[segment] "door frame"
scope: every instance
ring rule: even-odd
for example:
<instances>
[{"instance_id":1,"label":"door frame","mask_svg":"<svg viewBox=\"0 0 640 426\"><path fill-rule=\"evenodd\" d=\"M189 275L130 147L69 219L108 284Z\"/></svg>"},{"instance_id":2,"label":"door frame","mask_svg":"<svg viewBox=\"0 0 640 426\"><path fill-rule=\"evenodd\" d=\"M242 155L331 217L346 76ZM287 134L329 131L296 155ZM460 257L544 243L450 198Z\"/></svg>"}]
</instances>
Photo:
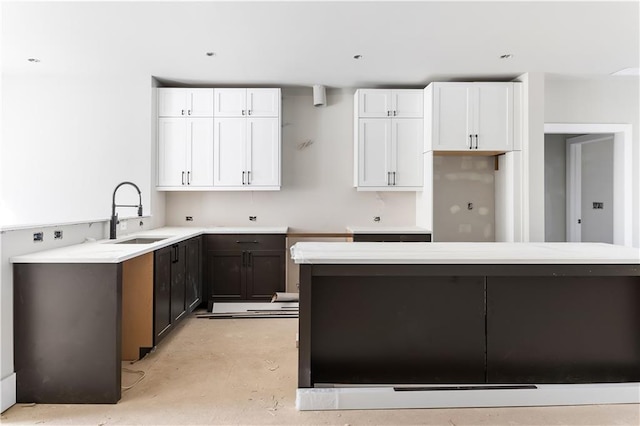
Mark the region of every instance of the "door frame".
<instances>
[{"instance_id":1,"label":"door frame","mask_svg":"<svg viewBox=\"0 0 640 426\"><path fill-rule=\"evenodd\" d=\"M577 220L582 218L582 147L586 144L608 141L614 139L613 134L607 134L602 136L591 134L579 136L566 139L566 242L581 242L581 223ZM616 207L614 204L614 216Z\"/></svg>"},{"instance_id":2,"label":"door frame","mask_svg":"<svg viewBox=\"0 0 640 426\"><path fill-rule=\"evenodd\" d=\"M544 134L613 134L614 143L613 190L613 214L614 218L613 241L616 245L632 246L632 150L632 124L572 123L544 123ZM567 226L567 237L571 227Z\"/></svg>"}]
</instances>

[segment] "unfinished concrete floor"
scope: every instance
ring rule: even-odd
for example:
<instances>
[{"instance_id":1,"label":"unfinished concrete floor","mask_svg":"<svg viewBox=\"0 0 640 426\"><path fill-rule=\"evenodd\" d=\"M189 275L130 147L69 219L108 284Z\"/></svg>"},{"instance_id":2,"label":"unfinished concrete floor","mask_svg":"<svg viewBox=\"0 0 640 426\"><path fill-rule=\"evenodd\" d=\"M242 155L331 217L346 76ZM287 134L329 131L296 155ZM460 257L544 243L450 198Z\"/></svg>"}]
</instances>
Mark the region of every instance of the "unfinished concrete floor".
<instances>
[{"instance_id":1,"label":"unfinished concrete floor","mask_svg":"<svg viewBox=\"0 0 640 426\"><path fill-rule=\"evenodd\" d=\"M19 404L6 411L1 418L2 424L85 425L195 425L202 424L289 425L565 425L640 425L640 405L617 405L523 408L448 409L300 412L295 410L295 395L297 379L296 319L237 319L211 320L187 318L150 356L126 368L145 371L146 375L137 385L123 393L121 401L114 405L77 405ZM123 372L123 387L133 383L138 375Z\"/></svg>"}]
</instances>

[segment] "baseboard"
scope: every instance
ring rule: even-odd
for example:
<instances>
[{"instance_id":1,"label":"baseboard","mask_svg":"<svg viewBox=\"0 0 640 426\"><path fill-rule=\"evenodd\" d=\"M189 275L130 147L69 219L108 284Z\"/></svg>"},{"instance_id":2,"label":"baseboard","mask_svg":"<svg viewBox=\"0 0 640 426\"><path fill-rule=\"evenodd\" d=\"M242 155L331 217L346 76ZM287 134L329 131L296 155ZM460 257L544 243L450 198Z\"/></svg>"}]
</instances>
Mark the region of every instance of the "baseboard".
<instances>
[{"instance_id":1,"label":"baseboard","mask_svg":"<svg viewBox=\"0 0 640 426\"><path fill-rule=\"evenodd\" d=\"M0 392L0 412L3 412L12 406L16 403L16 374L12 372L12 374L2 379L1 383Z\"/></svg>"},{"instance_id":2,"label":"baseboard","mask_svg":"<svg viewBox=\"0 0 640 426\"><path fill-rule=\"evenodd\" d=\"M520 406L542 406L640 403L640 383L601 383L603 384L537 385L532 388L514 389L501 389L445 390L397 391L391 386L369 387L297 388L296 407L300 411L313 410L377 409L426 408L499 407Z\"/></svg>"}]
</instances>

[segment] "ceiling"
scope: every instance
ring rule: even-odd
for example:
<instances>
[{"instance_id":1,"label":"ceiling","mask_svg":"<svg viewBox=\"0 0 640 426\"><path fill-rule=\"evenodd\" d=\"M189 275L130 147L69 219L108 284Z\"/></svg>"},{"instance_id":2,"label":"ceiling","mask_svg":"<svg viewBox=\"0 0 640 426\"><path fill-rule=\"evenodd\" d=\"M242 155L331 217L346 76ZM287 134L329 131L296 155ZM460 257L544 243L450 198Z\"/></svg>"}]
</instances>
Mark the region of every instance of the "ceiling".
<instances>
[{"instance_id":1,"label":"ceiling","mask_svg":"<svg viewBox=\"0 0 640 426\"><path fill-rule=\"evenodd\" d=\"M212 1L208 2L2 2L2 70L6 75L94 75L101 78L110 75L147 75L179 83L205 85L307 86L318 84L339 88L388 86L421 87L432 81L506 79L528 72L542 72L567 76L605 77L618 70L640 67L640 14L638 1L624 2L457 2L338 1L328 2L295 1L283 2ZM499 59L502 54L513 54L512 59ZM27 58L39 58L39 63L28 62ZM355 60L353 55L362 55L363 59Z\"/></svg>"}]
</instances>

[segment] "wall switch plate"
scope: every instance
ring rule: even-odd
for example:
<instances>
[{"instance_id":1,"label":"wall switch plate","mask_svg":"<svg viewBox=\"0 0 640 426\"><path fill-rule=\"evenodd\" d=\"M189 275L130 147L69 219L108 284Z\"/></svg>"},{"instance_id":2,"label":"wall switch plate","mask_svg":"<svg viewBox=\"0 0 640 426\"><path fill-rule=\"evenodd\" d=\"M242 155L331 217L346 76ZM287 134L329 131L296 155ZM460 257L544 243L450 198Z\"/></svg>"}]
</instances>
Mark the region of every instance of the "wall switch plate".
<instances>
[{"instance_id":1,"label":"wall switch plate","mask_svg":"<svg viewBox=\"0 0 640 426\"><path fill-rule=\"evenodd\" d=\"M120 230L126 230L127 228L127 221L125 220L121 220L120 223Z\"/></svg>"},{"instance_id":2,"label":"wall switch plate","mask_svg":"<svg viewBox=\"0 0 640 426\"><path fill-rule=\"evenodd\" d=\"M186 216L185 220L188 221L193 221L193 217L191 216Z\"/></svg>"},{"instance_id":3,"label":"wall switch plate","mask_svg":"<svg viewBox=\"0 0 640 426\"><path fill-rule=\"evenodd\" d=\"M44 236L43 232L35 232L37 233L33 233L33 241L36 242L43 242L44 238Z\"/></svg>"},{"instance_id":4,"label":"wall switch plate","mask_svg":"<svg viewBox=\"0 0 640 426\"><path fill-rule=\"evenodd\" d=\"M62 239L63 237L63 231L59 230L55 230L54 233L54 239Z\"/></svg>"},{"instance_id":5,"label":"wall switch plate","mask_svg":"<svg viewBox=\"0 0 640 426\"><path fill-rule=\"evenodd\" d=\"M257 216L249 216L249 220L254 222L257 221Z\"/></svg>"}]
</instances>

